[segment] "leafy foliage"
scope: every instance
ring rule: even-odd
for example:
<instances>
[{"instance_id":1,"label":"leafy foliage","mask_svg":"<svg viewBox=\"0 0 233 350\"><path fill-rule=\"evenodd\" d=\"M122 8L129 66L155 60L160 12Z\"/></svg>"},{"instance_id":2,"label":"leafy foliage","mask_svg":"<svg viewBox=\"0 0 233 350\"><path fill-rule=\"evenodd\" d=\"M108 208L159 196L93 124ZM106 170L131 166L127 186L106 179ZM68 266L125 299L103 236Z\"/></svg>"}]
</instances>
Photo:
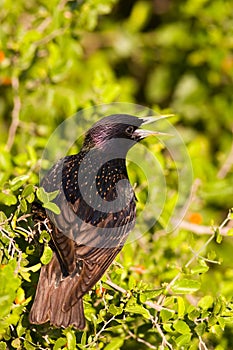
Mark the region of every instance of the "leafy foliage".
<instances>
[{"instance_id":1,"label":"leafy foliage","mask_svg":"<svg viewBox=\"0 0 233 350\"><path fill-rule=\"evenodd\" d=\"M233 77L232 34L232 5L230 1L196 1L191 0L118 2L114 0L56 1L35 0L30 2L5 0L0 11L1 28L0 59L0 117L1 129L0 152L0 337L0 349L14 348L31 349L178 349L214 349L221 350L233 348L232 221L233 176L232 127L232 81ZM33 223L31 218L32 204L36 198L52 211L58 210L52 201L56 193L46 194L38 186L40 168L45 169L48 165L40 160L50 134L65 119L83 108L99 104L124 101L143 104L162 111L169 108L179 116L171 120L182 135L192 161L194 180L191 199L185 217L176 230L166 234L164 229L176 195L174 188L176 164L166 155L166 150L149 140L148 147L156 156L165 175L170 202L166 204L163 215L150 232L139 240L126 245L117 260L110 268L107 274L85 298L85 312L88 323L87 331L82 332L66 329L56 329L48 325L34 326L28 323L28 314L36 286L40 267L51 259L48 230ZM136 189L142 210L146 186L143 174L134 172L133 166L129 165L131 179L140 185Z\"/></svg>"}]
</instances>

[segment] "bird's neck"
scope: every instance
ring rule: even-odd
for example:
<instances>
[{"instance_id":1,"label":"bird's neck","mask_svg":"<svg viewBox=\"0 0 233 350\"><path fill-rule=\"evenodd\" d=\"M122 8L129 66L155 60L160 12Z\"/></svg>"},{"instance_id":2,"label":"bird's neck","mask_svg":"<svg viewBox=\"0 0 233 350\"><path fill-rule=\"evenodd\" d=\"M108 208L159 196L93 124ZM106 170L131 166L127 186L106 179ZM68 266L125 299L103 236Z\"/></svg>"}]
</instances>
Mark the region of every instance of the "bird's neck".
<instances>
[{"instance_id":1,"label":"bird's neck","mask_svg":"<svg viewBox=\"0 0 233 350\"><path fill-rule=\"evenodd\" d=\"M127 152L123 150L120 149L110 148L109 149L105 148L94 147L92 148L86 149L82 149L82 152L79 152L83 155L81 157L84 161L86 158L87 162L87 163L92 164L98 167L100 167L104 165L105 164L111 168L111 169L116 168L123 173L127 174L126 165L126 156Z\"/></svg>"}]
</instances>

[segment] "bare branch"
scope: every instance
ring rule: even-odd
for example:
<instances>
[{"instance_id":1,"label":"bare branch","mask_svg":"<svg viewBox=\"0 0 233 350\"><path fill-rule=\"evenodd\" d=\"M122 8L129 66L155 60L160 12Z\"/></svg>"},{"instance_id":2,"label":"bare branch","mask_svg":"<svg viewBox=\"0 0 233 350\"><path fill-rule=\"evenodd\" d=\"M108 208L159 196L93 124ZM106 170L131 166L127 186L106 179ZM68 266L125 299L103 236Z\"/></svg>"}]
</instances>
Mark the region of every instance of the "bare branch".
<instances>
[{"instance_id":1,"label":"bare branch","mask_svg":"<svg viewBox=\"0 0 233 350\"><path fill-rule=\"evenodd\" d=\"M217 175L219 179L222 179L226 177L226 176L229 172L230 171L233 164L233 142L231 148L231 149L229 154L226 159L219 171Z\"/></svg>"},{"instance_id":2,"label":"bare branch","mask_svg":"<svg viewBox=\"0 0 233 350\"><path fill-rule=\"evenodd\" d=\"M196 224L185 221L183 221L179 223L179 229L184 229L188 231L192 232L199 235L213 235L215 231L218 227L214 227L203 225ZM221 235L223 236L227 236L228 234L229 229L232 227L232 223L227 226L221 228L220 231ZM176 220L174 220L173 221L176 225Z\"/></svg>"},{"instance_id":3,"label":"bare branch","mask_svg":"<svg viewBox=\"0 0 233 350\"><path fill-rule=\"evenodd\" d=\"M119 286L113 282L109 279L108 280L104 282L114 289L124 294L127 294L128 292L128 291Z\"/></svg>"},{"instance_id":4,"label":"bare branch","mask_svg":"<svg viewBox=\"0 0 233 350\"><path fill-rule=\"evenodd\" d=\"M173 346L168 342L160 326L157 321L157 317L155 318L153 322L158 332L162 339L162 346L165 347L167 346L170 350L173 350Z\"/></svg>"},{"instance_id":5,"label":"bare branch","mask_svg":"<svg viewBox=\"0 0 233 350\"><path fill-rule=\"evenodd\" d=\"M16 133L19 123L19 117L21 106L21 102L19 94L19 82L18 77L13 77L12 80L12 86L14 95L13 100L12 120L9 130L7 143L6 144L6 150L9 151L10 151L14 142L15 137Z\"/></svg>"},{"instance_id":6,"label":"bare branch","mask_svg":"<svg viewBox=\"0 0 233 350\"><path fill-rule=\"evenodd\" d=\"M199 350L208 350L207 346L206 345L200 336L199 337Z\"/></svg>"},{"instance_id":7,"label":"bare branch","mask_svg":"<svg viewBox=\"0 0 233 350\"><path fill-rule=\"evenodd\" d=\"M126 332L127 330L127 332L130 336L131 337L137 341L137 342L142 343L148 347L148 348L153 349L157 349L157 347L148 342L141 338L135 335L134 333L127 329Z\"/></svg>"}]
</instances>

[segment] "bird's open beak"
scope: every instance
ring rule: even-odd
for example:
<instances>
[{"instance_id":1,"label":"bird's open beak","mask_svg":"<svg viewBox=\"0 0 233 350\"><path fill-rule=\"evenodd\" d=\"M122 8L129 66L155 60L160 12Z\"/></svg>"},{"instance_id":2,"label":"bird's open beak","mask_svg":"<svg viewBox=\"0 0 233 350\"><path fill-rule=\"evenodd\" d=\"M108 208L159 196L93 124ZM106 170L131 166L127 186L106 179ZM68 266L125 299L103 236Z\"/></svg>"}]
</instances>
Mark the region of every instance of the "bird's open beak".
<instances>
[{"instance_id":1,"label":"bird's open beak","mask_svg":"<svg viewBox=\"0 0 233 350\"><path fill-rule=\"evenodd\" d=\"M171 134L161 132L152 130L150 130L136 129L134 132L135 137L139 138L141 140L149 136L163 135L167 136L171 136ZM143 125L158 121L162 119L165 119L174 116L174 114L168 114L166 115L162 115L158 118L156 118L152 116L140 118L142 120L142 124L140 125Z\"/></svg>"}]
</instances>

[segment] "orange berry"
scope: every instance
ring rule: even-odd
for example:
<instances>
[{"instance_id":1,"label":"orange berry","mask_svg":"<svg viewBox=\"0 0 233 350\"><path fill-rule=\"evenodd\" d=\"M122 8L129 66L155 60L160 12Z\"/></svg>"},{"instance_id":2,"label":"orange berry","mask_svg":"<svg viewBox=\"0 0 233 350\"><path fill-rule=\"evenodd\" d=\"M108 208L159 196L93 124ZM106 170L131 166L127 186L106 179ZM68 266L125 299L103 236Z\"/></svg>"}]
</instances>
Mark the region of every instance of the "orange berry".
<instances>
[{"instance_id":1,"label":"orange berry","mask_svg":"<svg viewBox=\"0 0 233 350\"><path fill-rule=\"evenodd\" d=\"M7 85L11 85L12 81L10 77L3 77L1 80L1 84L7 86Z\"/></svg>"},{"instance_id":2,"label":"orange berry","mask_svg":"<svg viewBox=\"0 0 233 350\"><path fill-rule=\"evenodd\" d=\"M1 49L0 51L0 62L2 62L5 58L5 54Z\"/></svg>"},{"instance_id":3,"label":"orange berry","mask_svg":"<svg viewBox=\"0 0 233 350\"><path fill-rule=\"evenodd\" d=\"M188 219L190 223L199 224L203 223L202 222L202 218L201 214L197 213L192 213L190 214Z\"/></svg>"},{"instance_id":4,"label":"orange berry","mask_svg":"<svg viewBox=\"0 0 233 350\"><path fill-rule=\"evenodd\" d=\"M101 287L100 288L96 288L96 291L95 289L96 294L98 297L102 297L104 293L106 290L105 288Z\"/></svg>"},{"instance_id":5,"label":"orange berry","mask_svg":"<svg viewBox=\"0 0 233 350\"><path fill-rule=\"evenodd\" d=\"M16 305L21 304L26 300L24 299L21 300L17 295L15 299L15 304L18 304Z\"/></svg>"},{"instance_id":6,"label":"orange berry","mask_svg":"<svg viewBox=\"0 0 233 350\"><path fill-rule=\"evenodd\" d=\"M222 68L225 73L226 73L230 72L233 68L233 56L228 56L224 58L222 62Z\"/></svg>"}]
</instances>

